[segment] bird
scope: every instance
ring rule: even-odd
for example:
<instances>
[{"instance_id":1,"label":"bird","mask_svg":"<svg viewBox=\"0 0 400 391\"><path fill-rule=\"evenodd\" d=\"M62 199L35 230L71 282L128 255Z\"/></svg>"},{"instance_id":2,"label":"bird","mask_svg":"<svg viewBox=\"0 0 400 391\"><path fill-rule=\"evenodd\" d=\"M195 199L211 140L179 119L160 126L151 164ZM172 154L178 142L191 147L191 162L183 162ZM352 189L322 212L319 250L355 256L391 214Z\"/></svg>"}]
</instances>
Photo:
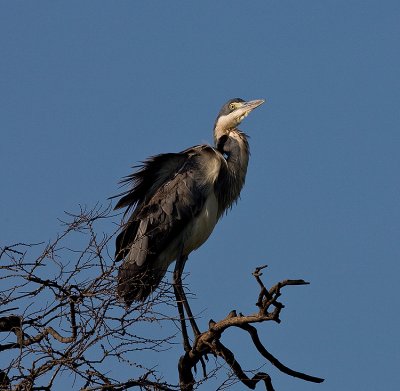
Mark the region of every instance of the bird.
<instances>
[{"instance_id":1,"label":"bird","mask_svg":"<svg viewBox=\"0 0 400 391\"><path fill-rule=\"evenodd\" d=\"M120 231L116 239L115 261L123 261L118 272L117 294L128 307L134 302L143 302L154 292L166 273L169 266L175 261L174 281L180 279L186 261L190 253L200 247L209 237L218 221L232 206L238 199L245 182L250 153L248 136L237 128L243 119L253 110L265 102L264 99L246 101L240 98L234 98L225 103L220 110L215 121L213 130L214 146L204 144L194 146L177 153L164 153L150 157L140 165L133 167L137 170L119 181L130 188L114 197L120 197L114 209L125 209Z\"/></svg>"}]
</instances>

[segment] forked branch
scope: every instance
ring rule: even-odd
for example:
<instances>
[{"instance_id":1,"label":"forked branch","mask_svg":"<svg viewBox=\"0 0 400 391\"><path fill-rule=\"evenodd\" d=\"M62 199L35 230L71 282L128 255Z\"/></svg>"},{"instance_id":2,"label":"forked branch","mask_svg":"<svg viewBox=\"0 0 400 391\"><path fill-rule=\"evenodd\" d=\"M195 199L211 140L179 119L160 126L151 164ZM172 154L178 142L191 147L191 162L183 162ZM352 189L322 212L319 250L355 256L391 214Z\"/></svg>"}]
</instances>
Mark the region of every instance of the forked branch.
<instances>
[{"instance_id":1,"label":"forked branch","mask_svg":"<svg viewBox=\"0 0 400 391\"><path fill-rule=\"evenodd\" d=\"M193 389L195 381L192 371L200 360L207 354L212 354L223 359L230 367L237 378L239 380L250 389L254 389L257 383L263 379L266 391L273 391L274 389L269 375L260 371L251 379L245 374L235 357L233 352L223 345L220 340L224 332L231 327L236 327L248 332L254 345L262 356L283 373L309 382L320 383L325 379L308 375L291 369L283 364L268 351L260 341L257 330L252 324L268 321L273 321L280 323L280 312L285 306L277 300L281 293L281 289L286 286L293 285L305 285L310 283L303 280L285 280L278 283L269 289L267 289L261 279L262 271L266 266L257 267L253 274L260 287L260 291L256 305L258 308L258 312L248 315L239 314L234 310L229 313L226 318L216 322L210 319L208 330L200 334L195 340L190 351L186 352L181 358L179 364L180 386L182 390L189 391Z\"/></svg>"}]
</instances>

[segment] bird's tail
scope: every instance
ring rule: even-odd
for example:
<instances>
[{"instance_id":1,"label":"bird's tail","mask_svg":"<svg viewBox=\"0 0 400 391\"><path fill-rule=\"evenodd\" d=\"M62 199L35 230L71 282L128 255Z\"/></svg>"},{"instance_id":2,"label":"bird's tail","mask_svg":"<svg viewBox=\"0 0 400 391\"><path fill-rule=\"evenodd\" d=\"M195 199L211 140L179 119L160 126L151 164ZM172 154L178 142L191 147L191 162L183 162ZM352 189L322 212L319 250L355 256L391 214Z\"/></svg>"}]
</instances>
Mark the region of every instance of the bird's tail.
<instances>
[{"instance_id":1,"label":"bird's tail","mask_svg":"<svg viewBox=\"0 0 400 391\"><path fill-rule=\"evenodd\" d=\"M156 289L166 272L166 270L162 268L151 268L147 266L139 266L134 262L129 262L125 261L120 267L118 275L117 295L123 299L128 307L135 301L145 301L148 296Z\"/></svg>"}]
</instances>

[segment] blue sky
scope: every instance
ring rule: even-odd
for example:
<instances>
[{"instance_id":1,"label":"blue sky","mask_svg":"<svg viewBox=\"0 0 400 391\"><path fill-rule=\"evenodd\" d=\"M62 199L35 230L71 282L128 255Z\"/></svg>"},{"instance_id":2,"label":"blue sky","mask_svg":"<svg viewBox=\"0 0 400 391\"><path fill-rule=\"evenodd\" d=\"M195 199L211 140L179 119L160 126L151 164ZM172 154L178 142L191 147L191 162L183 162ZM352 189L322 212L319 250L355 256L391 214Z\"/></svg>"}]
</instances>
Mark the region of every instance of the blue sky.
<instances>
[{"instance_id":1,"label":"blue sky","mask_svg":"<svg viewBox=\"0 0 400 391\"><path fill-rule=\"evenodd\" d=\"M269 284L285 278L303 278L311 282L311 286L288 288L283 297L286 306L280 325L266 324L258 328L269 349L290 367L328 379L321 386L291 379L266 365L277 390L396 390L400 352L398 297L400 212L399 150L400 146L400 23L399 1L291 1L145 2L78 1L0 2L0 112L1 244L46 241L62 230L58 221L65 211L77 211L80 204L92 206L118 192L118 179L130 173L130 167L150 155L181 150L198 143L212 143L212 125L221 105L232 96L247 99L265 98L267 102L244 121L241 128L249 134L252 154L247 179L239 204L218 225L209 241L191 256L186 268L190 273L189 282L197 297L192 307L203 314L200 323L204 328L210 318L223 318L233 307L245 313L251 311L258 290L250 274L256 265L270 264L266 277ZM263 364L254 351L243 342L238 355L244 367L253 368ZM169 381L176 380L175 366L159 363ZM239 335L232 333L225 342L236 343ZM167 352L168 359L178 356L178 352Z\"/></svg>"}]
</instances>

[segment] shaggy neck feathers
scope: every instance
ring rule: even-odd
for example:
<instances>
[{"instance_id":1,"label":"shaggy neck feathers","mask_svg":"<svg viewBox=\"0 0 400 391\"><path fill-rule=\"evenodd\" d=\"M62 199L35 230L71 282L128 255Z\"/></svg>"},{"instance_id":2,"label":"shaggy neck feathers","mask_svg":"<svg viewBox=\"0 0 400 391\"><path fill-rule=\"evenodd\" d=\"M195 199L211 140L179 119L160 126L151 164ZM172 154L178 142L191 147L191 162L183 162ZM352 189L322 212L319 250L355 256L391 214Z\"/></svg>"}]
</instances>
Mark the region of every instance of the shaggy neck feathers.
<instances>
[{"instance_id":1,"label":"shaggy neck feathers","mask_svg":"<svg viewBox=\"0 0 400 391\"><path fill-rule=\"evenodd\" d=\"M235 128L224 130L224 131L216 129L214 133L216 148L222 155L227 165L221 167L221 171L218 182L219 191L217 193L219 196L219 216L236 202L239 197L245 181L250 153L249 146L246 134Z\"/></svg>"}]
</instances>

